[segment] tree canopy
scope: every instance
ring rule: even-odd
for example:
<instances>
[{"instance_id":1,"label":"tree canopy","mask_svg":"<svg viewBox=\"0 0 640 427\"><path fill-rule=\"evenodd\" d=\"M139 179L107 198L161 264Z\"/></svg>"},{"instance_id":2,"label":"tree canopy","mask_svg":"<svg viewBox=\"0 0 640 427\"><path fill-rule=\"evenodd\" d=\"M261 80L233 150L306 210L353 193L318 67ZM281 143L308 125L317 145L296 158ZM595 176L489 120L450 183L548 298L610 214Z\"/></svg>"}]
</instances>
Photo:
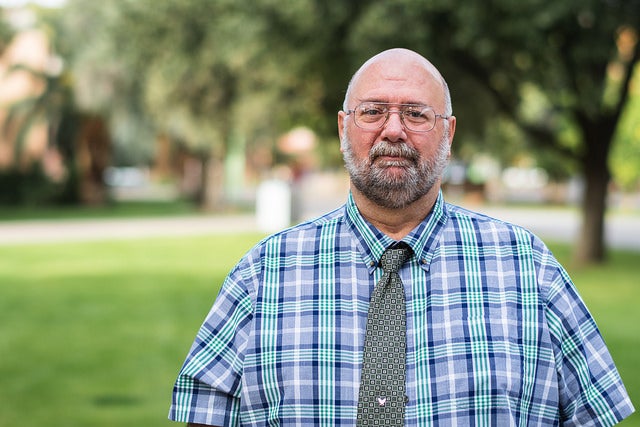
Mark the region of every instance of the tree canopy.
<instances>
[{"instance_id":1,"label":"tree canopy","mask_svg":"<svg viewBox=\"0 0 640 427\"><path fill-rule=\"evenodd\" d=\"M584 178L584 225L580 259L597 261L604 257L603 222L611 173L609 163L637 150L637 99L630 101L633 70L639 59L640 0L509 0L473 1L461 0L344 2L336 0L256 0L248 3L231 0L115 0L108 2L69 0L58 16L63 24L59 44L66 46L80 107L108 116L116 141L138 147L159 133L219 161L240 142L248 147L273 144L278 136L297 125L308 125L324 140L335 144L335 120L350 76L364 60L383 49L401 46L416 50L431 60L448 80L459 125L455 148L458 157L469 157L478 152L490 152L507 162L523 151L533 154L557 178L578 171ZM633 172L621 174L632 186ZM617 136L616 157L609 156Z\"/></svg>"}]
</instances>

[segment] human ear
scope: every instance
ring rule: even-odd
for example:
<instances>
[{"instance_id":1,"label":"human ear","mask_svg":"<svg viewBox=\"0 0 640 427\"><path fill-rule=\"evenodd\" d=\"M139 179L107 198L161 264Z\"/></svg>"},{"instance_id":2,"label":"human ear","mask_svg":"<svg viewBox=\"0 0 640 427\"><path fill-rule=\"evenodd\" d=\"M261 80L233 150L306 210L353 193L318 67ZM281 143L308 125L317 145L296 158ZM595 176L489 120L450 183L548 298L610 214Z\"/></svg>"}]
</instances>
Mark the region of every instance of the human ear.
<instances>
[{"instance_id":1,"label":"human ear","mask_svg":"<svg viewBox=\"0 0 640 427\"><path fill-rule=\"evenodd\" d=\"M338 132L340 143L340 152L344 152L343 144L342 143L345 132L344 126L345 126L346 113L343 111L339 111L338 114L337 122L338 126Z\"/></svg>"}]
</instances>

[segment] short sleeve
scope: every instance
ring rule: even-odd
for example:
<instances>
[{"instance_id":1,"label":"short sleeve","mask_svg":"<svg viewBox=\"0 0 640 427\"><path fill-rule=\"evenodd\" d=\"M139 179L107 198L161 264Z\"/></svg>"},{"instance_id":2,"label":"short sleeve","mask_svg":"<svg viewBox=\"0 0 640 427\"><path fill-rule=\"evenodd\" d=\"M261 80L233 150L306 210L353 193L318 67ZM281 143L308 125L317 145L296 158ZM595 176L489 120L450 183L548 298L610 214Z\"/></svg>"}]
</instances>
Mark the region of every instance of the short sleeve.
<instances>
[{"instance_id":1,"label":"short sleeve","mask_svg":"<svg viewBox=\"0 0 640 427\"><path fill-rule=\"evenodd\" d=\"M253 306L251 296L246 286L242 269L244 259L226 278L213 306L199 330L180 372L174 386L172 403L168 417L175 421L230 426L238 425L244 356L253 314Z\"/></svg>"},{"instance_id":2,"label":"short sleeve","mask_svg":"<svg viewBox=\"0 0 640 427\"><path fill-rule=\"evenodd\" d=\"M559 390L561 426L613 426L631 414L634 410L616 367L595 322L565 270L554 260L555 264L547 268L548 284L546 315L554 347Z\"/></svg>"}]
</instances>

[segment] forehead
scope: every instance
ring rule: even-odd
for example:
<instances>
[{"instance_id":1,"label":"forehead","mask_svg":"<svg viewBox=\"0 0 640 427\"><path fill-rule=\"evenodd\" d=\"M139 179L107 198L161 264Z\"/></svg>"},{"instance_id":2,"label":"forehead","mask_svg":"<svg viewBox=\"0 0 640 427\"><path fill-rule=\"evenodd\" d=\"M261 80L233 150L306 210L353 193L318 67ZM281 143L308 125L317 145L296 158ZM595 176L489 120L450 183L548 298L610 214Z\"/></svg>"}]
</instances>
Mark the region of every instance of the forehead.
<instances>
[{"instance_id":1,"label":"forehead","mask_svg":"<svg viewBox=\"0 0 640 427\"><path fill-rule=\"evenodd\" d=\"M353 85L353 101L357 102L364 101L375 101L399 103L422 103L438 107L444 105L444 94L441 77L435 68L429 63L419 59L402 57L396 55L380 59L364 65L357 75Z\"/></svg>"}]
</instances>

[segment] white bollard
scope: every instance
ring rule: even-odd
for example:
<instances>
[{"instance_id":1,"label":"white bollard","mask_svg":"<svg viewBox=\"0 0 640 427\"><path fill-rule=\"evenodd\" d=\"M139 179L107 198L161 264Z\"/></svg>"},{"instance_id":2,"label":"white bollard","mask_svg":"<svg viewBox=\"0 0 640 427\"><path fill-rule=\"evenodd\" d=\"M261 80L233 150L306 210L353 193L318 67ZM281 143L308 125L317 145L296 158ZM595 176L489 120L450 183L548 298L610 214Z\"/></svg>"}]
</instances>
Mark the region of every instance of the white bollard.
<instances>
[{"instance_id":1,"label":"white bollard","mask_svg":"<svg viewBox=\"0 0 640 427\"><path fill-rule=\"evenodd\" d=\"M289 184L285 181L276 179L273 179L262 182L258 187L256 201L256 219L258 228L264 232L275 232L281 230L290 226L291 220L291 190Z\"/></svg>"}]
</instances>

